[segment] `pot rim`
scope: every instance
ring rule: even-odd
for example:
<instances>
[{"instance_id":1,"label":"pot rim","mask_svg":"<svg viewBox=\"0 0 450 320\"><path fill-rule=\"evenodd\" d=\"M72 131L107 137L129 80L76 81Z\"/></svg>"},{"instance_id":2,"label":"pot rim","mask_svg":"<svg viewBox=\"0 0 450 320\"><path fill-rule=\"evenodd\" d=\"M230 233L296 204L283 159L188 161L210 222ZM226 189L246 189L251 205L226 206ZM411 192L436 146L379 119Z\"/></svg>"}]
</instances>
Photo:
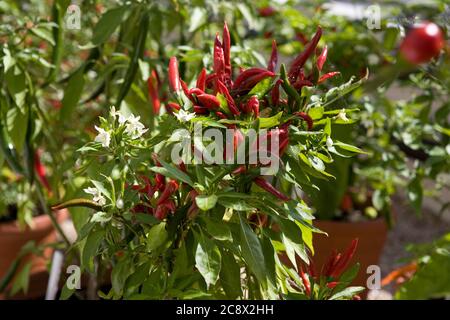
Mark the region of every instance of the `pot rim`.
<instances>
[{"instance_id":1,"label":"pot rim","mask_svg":"<svg viewBox=\"0 0 450 320\"><path fill-rule=\"evenodd\" d=\"M42 230L51 229L52 225L50 218L46 214L42 214L32 218L33 223L32 227L27 226L23 229L20 228L17 220L12 221L4 223L0 223L0 233L5 234L21 234L26 233L41 232ZM59 224L60 223L65 220L69 217L69 213L67 209L63 209L53 212Z\"/></svg>"}]
</instances>

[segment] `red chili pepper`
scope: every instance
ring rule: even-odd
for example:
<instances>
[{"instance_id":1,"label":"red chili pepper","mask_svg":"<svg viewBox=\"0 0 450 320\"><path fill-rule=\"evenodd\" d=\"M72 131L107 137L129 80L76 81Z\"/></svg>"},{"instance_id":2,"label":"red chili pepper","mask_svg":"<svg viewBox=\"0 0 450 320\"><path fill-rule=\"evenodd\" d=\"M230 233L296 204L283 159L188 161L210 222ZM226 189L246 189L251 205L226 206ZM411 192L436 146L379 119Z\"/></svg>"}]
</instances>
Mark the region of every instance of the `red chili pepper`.
<instances>
[{"instance_id":1,"label":"red chili pepper","mask_svg":"<svg viewBox=\"0 0 450 320\"><path fill-rule=\"evenodd\" d=\"M258 68L254 67L255 68L250 68L245 70L241 72L235 80L233 85L233 89L238 89L244 81L256 75L265 74L270 71L267 70L262 68Z\"/></svg>"},{"instance_id":2,"label":"red chili pepper","mask_svg":"<svg viewBox=\"0 0 450 320\"><path fill-rule=\"evenodd\" d=\"M327 46L325 45L321 53L317 59L317 67L319 71L321 71L325 62L326 62L328 50Z\"/></svg>"},{"instance_id":3,"label":"red chili pepper","mask_svg":"<svg viewBox=\"0 0 450 320\"><path fill-rule=\"evenodd\" d=\"M247 171L247 169L245 165L242 165L240 166L236 169L231 172L232 175L238 175L243 173Z\"/></svg>"},{"instance_id":4,"label":"red chili pepper","mask_svg":"<svg viewBox=\"0 0 450 320\"><path fill-rule=\"evenodd\" d=\"M228 119L228 118L223 112L217 111L216 110L216 115L221 119Z\"/></svg>"},{"instance_id":5,"label":"red chili pepper","mask_svg":"<svg viewBox=\"0 0 450 320\"><path fill-rule=\"evenodd\" d=\"M311 117L307 114L304 112L296 112L293 114L301 118L307 123L308 131L311 131L313 127L313 121Z\"/></svg>"},{"instance_id":6,"label":"red chili pepper","mask_svg":"<svg viewBox=\"0 0 450 320\"><path fill-rule=\"evenodd\" d=\"M321 270L321 274L328 277L330 273L330 270L333 266L333 264L337 256L337 251L334 249L331 253L328 259L323 265Z\"/></svg>"},{"instance_id":7,"label":"red chili pepper","mask_svg":"<svg viewBox=\"0 0 450 320\"><path fill-rule=\"evenodd\" d=\"M153 69L147 81L148 87L148 92L150 97L152 101L153 109L153 113L155 114L159 114L160 106L161 105L158 93L158 84L156 76L156 73Z\"/></svg>"},{"instance_id":8,"label":"red chili pepper","mask_svg":"<svg viewBox=\"0 0 450 320\"><path fill-rule=\"evenodd\" d=\"M162 190L165 186L165 177L161 174L157 173L155 176L155 186L158 191Z\"/></svg>"},{"instance_id":9,"label":"red chili pepper","mask_svg":"<svg viewBox=\"0 0 450 320\"><path fill-rule=\"evenodd\" d=\"M169 77L169 84L172 91L173 92L178 93L181 89L180 80L179 75L177 58L175 57L171 57L169 61L169 69L168 73Z\"/></svg>"},{"instance_id":10,"label":"red chili pepper","mask_svg":"<svg viewBox=\"0 0 450 320\"><path fill-rule=\"evenodd\" d=\"M203 68L199 75L197 79L196 85L198 89L202 90L203 92L205 91L206 83L206 70L207 69Z\"/></svg>"},{"instance_id":11,"label":"red chili pepper","mask_svg":"<svg viewBox=\"0 0 450 320\"><path fill-rule=\"evenodd\" d=\"M298 55L294 60L292 63L290 68L288 74L289 79L293 81L294 80L296 79L300 70L304 65L308 59L314 52L320 39L322 34L322 30L320 26L317 29L316 33L312 39L306 46L303 52Z\"/></svg>"},{"instance_id":12,"label":"red chili pepper","mask_svg":"<svg viewBox=\"0 0 450 320\"><path fill-rule=\"evenodd\" d=\"M278 54L276 40L273 40L272 43L272 51L270 59L268 65L267 69L272 72L275 72L277 66L278 58Z\"/></svg>"},{"instance_id":13,"label":"red chili pepper","mask_svg":"<svg viewBox=\"0 0 450 320\"><path fill-rule=\"evenodd\" d=\"M281 200L285 201L289 201L291 199L290 198L283 194L272 186L271 184L264 179L260 177L258 177L253 180L255 183L256 184L266 191L272 194Z\"/></svg>"},{"instance_id":14,"label":"red chili pepper","mask_svg":"<svg viewBox=\"0 0 450 320\"><path fill-rule=\"evenodd\" d=\"M218 78L223 80L223 76L225 71L225 62L224 51L222 45L219 38L219 34L217 32L214 44L213 63L213 69Z\"/></svg>"},{"instance_id":15,"label":"red chili pepper","mask_svg":"<svg viewBox=\"0 0 450 320\"><path fill-rule=\"evenodd\" d=\"M236 106L236 105L226 86L219 80L217 82L218 92L222 94L226 99L228 104L228 107L230 111L233 115L238 115L241 113L240 112Z\"/></svg>"},{"instance_id":16,"label":"red chili pepper","mask_svg":"<svg viewBox=\"0 0 450 320\"><path fill-rule=\"evenodd\" d=\"M181 108L182 107L178 104L173 102L168 102L166 106L166 110L170 113L172 114L174 110L180 110Z\"/></svg>"},{"instance_id":17,"label":"red chili pepper","mask_svg":"<svg viewBox=\"0 0 450 320\"><path fill-rule=\"evenodd\" d=\"M257 96L252 96L247 102L245 107L246 113L248 113L253 112L255 115L255 117L259 117L259 101Z\"/></svg>"},{"instance_id":18,"label":"red chili pepper","mask_svg":"<svg viewBox=\"0 0 450 320\"><path fill-rule=\"evenodd\" d=\"M329 282L325 285L329 288L332 289L336 287L336 286L340 283L335 281L333 282Z\"/></svg>"},{"instance_id":19,"label":"red chili pepper","mask_svg":"<svg viewBox=\"0 0 450 320\"><path fill-rule=\"evenodd\" d=\"M162 220L166 218L169 212L169 210L166 206L160 205L156 208L154 215L157 219Z\"/></svg>"},{"instance_id":20,"label":"red chili pepper","mask_svg":"<svg viewBox=\"0 0 450 320\"><path fill-rule=\"evenodd\" d=\"M231 67L230 52L231 42L230 35L226 21L224 24L222 38L223 36L223 46L224 62L224 66L226 75L230 78L231 76Z\"/></svg>"},{"instance_id":21,"label":"red chili pepper","mask_svg":"<svg viewBox=\"0 0 450 320\"><path fill-rule=\"evenodd\" d=\"M34 167L39 179L44 187L45 187L50 194L52 193L52 190L50 185L46 176L46 170L45 166L41 163L40 156L41 153L39 149L35 152L34 163Z\"/></svg>"},{"instance_id":22,"label":"red chili pepper","mask_svg":"<svg viewBox=\"0 0 450 320\"><path fill-rule=\"evenodd\" d=\"M216 96L208 94L204 93L206 94L201 94L197 96L197 98L200 104L205 107L209 109L218 109L220 106L220 102L217 98Z\"/></svg>"},{"instance_id":23,"label":"red chili pepper","mask_svg":"<svg viewBox=\"0 0 450 320\"><path fill-rule=\"evenodd\" d=\"M356 248L358 244L358 239L356 238L357 239L353 239L350 245L342 256L342 257L335 265L330 275L334 278L338 278L347 266L354 254L356 250Z\"/></svg>"},{"instance_id":24,"label":"red chili pepper","mask_svg":"<svg viewBox=\"0 0 450 320\"><path fill-rule=\"evenodd\" d=\"M284 81L280 79L278 79L275 84L272 90L271 95L271 102L273 106L278 106L279 103L280 93L279 89L281 84Z\"/></svg>"},{"instance_id":25,"label":"red chili pepper","mask_svg":"<svg viewBox=\"0 0 450 320\"><path fill-rule=\"evenodd\" d=\"M314 84L310 81L305 79L298 79L292 86L297 90L301 90L303 86L312 87L313 85Z\"/></svg>"},{"instance_id":26,"label":"red chili pepper","mask_svg":"<svg viewBox=\"0 0 450 320\"><path fill-rule=\"evenodd\" d=\"M163 192L162 193L157 202L157 205L159 205L166 201L179 187L178 183L176 181L172 180L170 180L166 185Z\"/></svg>"},{"instance_id":27,"label":"red chili pepper","mask_svg":"<svg viewBox=\"0 0 450 320\"><path fill-rule=\"evenodd\" d=\"M205 107L195 105L193 108L194 112L197 114L207 114L209 113L209 109Z\"/></svg>"},{"instance_id":28,"label":"red chili pepper","mask_svg":"<svg viewBox=\"0 0 450 320\"><path fill-rule=\"evenodd\" d=\"M258 9L259 16L264 17L269 17L274 15L275 13L276 15L276 11L273 7L269 6L265 6Z\"/></svg>"},{"instance_id":29,"label":"red chili pepper","mask_svg":"<svg viewBox=\"0 0 450 320\"><path fill-rule=\"evenodd\" d=\"M186 173L187 171L186 165L185 165L183 161L181 161L179 165L180 170Z\"/></svg>"},{"instance_id":30,"label":"red chili pepper","mask_svg":"<svg viewBox=\"0 0 450 320\"><path fill-rule=\"evenodd\" d=\"M341 73L339 72L330 72L328 73L327 73L323 75L319 78L318 83L321 83L328 79L333 77Z\"/></svg>"},{"instance_id":31,"label":"red chili pepper","mask_svg":"<svg viewBox=\"0 0 450 320\"><path fill-rule=\"evenodd\" d=\"M311 292L311 288L310 283L308 278L304 272L302 267L300 264L300 274L302 281L303 284L305 288L305 291L306 295L310 296Z\"/></svg>"}]
</instances>

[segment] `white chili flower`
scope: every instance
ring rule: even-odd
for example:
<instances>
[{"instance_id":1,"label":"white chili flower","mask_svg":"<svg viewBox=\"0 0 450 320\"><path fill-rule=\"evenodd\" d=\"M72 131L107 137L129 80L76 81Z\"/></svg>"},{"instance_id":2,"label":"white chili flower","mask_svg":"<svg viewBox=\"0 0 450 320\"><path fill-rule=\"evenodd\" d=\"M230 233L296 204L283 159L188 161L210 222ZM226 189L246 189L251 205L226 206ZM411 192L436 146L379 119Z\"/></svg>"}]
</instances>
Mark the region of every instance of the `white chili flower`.
<instances>
[{"instance_id":1,"label":"white chili flower","mask_svg":"<svg viewBox=\"0 0 450 320\"><path fill-rule=\"evenodd\" d=\"M93 201L97 203L98 205L102 206L106 204L106 200L105 198L97 188L93 187L89 187L83 190L84 192L92 195L93 197Z\"/></svg>"},{"instance_id":2,"label":"white chili flower","mask_svg":"<svg viewBox=\"0 0 450 320\"><path fill-rule=\"evenodd\" d=\"M334 144L333 141L329 135L326 140L326 145L328 149L332 148Z\"/></svg>"},{"instance_id":3,"label":"white chili flower","mask_svg":"<svg viewBox=\"0 0 450 320\"><path fill-rule=\"evenodd\" d=\"M112 218L113 217L109 214L105 212L101 212L101 211L96 213L92 216L90 221L94 223L95 222L101 223L102 224L107 222L111 220Z\"/></svg>"},{"instance_id":4,"label":"white chili flower","mask_svg":"<svg viewBox=\"0 0 450 320\"><path fill-rule=\"evenodd\" d=\"M351 121L347 118L347 117L345 109L341 109L341 111L339 113L336 118L341 120L345 122Z\"/></svg>"},{"instance_id":5,"label":"white chili flower","mask_svg":"<svg viewBox=\"0 0 450 320\"><path fill-rule=\"evenodd\" d=\"M190 113L182 109L180 109L179 112L174 114L177 119L181 122L187 122L194 118L195 117L195 113Z\"/></svg>"},{"instance_id":6,"label":"white chili flower","mask_svg":"<svg viewBox=\"0 0 450 320\"><path fill-rule=\"evenodd\" d=\"M134 115L130 115L127 119L127 122L125 132L131 135L132 139L136 139L142 136L148 129L145 129L145 126L138 120L140 120L140 116L135 117Z\"/></svg>"},{"instance_id":7,"label":"white chili flower","mask_svg":"<svg viewBox=\"0 0 450 320\"><path fill-rule=\"evenodd\" d=\"M111 138L110 133L99 127L95 126L96 130L100 133L95 137L95 142L99 142L101 143L103 147L109 147L111 140Z\"/></svg>"},{"instance_id":8,"label":"white chili flower","mask_svg":"<svg viewBox=\"0 0 450 320\"><path fill-rule=\"evenodd\" d=\"M112 106L110 110L111 117L112 116L115 120L117 117L119 124L124 124L127 120L125 116L119 111L116 111L115 106Z\"/></svg>"}]
</instances>

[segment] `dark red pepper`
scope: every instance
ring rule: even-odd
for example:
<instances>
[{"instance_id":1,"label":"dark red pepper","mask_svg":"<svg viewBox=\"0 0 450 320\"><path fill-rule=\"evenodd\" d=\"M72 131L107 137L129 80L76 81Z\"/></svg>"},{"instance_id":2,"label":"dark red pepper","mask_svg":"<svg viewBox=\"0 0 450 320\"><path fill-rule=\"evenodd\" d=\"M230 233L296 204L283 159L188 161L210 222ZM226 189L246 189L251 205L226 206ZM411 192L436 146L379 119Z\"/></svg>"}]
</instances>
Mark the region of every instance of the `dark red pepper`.
<instances>
[{"instance_id":1,"label":"dark red pepper","mask_svg":"<svg viewBox=\"0 0 450 320\"><path fill-rule=\"evenodd\" d=\"M272 185L263 178L262 177L258 177L253 180L255 183L256 184L266 191L277 197L279 199L284 201L288 201L291 199L285 195L272 186Z\"/></svg>"}]
</instances>

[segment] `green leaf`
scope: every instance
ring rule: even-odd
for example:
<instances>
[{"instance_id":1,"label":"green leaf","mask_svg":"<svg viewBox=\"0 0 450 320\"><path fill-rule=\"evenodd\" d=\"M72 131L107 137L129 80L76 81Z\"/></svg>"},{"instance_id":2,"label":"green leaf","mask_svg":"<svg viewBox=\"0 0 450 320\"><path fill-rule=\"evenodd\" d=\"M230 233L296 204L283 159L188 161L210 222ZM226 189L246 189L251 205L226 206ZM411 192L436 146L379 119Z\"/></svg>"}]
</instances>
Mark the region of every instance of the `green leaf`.
<instances>
[{"instance_id":1,"label":"green leaf","mask_svg":"<svg viewBox=\"0 0 450 320\"><path fill-rule=\"evenodd\" d=\"M338 147L344 150L345 150L356 153L363 154L368 154L368 153L359 148L355 146L344 143L343 142L335 141L333 144L333 145Z\"/></svg>"},{"instance_id":2,"label":"green leaf","mask_svg":"<svg viewBox=\"0 0 450 320\"><path fill-rule=\"evenodd\" d=\"M206 225L206 231L214 238L220 241L232 241L232 234L230 229L227 223L223 221L216 221L212 219L207 217L202 218Z\"/></svg>"},{"instance_id":3,"label":"green leaf","mask_svg":"<svg viewBox=\"0 0 450 320\"><path fill-rule=\"evenodd\" d=\"M276 126L280 124L280 120L282 116L283 112L280 112L275 115L271 117L267 118L261 118L263 117L258 118L259 125L259 129L270 128Z\"/></svg>"},{"instance_id":4,"label":"green leaf","mask_svg":"<svg viewBox=\"0 0 450 320\"><path fill-rule=\"evenodd\" d=\"M26 82L26 78L24 72L17 66L12 67L6 72L5 77L7 88L15 103L20 109L24 114L25 112L24 106L27 92Z\"/></svg>"},{"instance_id":5,"label":"green leaf","mask_svg":"<svg viewBox=\"0 0 450 320\"><path fill-rule=\"evenodd\" d=\"M417 213L419 214L421 213L423 196L423 190L421 180L419 177L416 177L412 180L411 180L407 187L407 195Z\"/></svg>"},{"instance_id":6,"label":"green leaf","mask_svg":"<svg viewBox=\"0 0 450 320\"><path fill-rule=\"evenodd\" d=\"M363 287L349 287L333 295L329 300L341 300L350 299L357 294L365 290L365 288Z\"/></svg>"},{"instance_id":7,"label":"green leaf","mask_svg":"<svg viewBox=\"0 0 450 320\"><path fill-rule=\"evenodd\" d=\"M17 151L23 149L27 133L28 112L22 112L20 108L16 107L12 107L7 111L6 118L7 116L6 122L9 136Z\"/></svg>"},{"instance_id":8,"label":"green leaf","mask_svg":"<svg viewBox=\"0 0 450 320\"><path fill-rule=\"evenodd\" d=\"M169 164L164 161L160 159L158 159L161 164L164 167L153 167L149 169L155 172L160 173L165 176L184 182L193 187L194 187L194 184L191 178L184 172L179 169L173 165Z\"/></svg>"},{"instance_id":9,"label":"green leaf","mask_svg":"<svg viewBox=\"0 0 450 320\"><path fill-rule=\"evenodd\" d=\"M166 223L163 222L154 226L153 226L147 234L147 247L150 251L154 251L159 248L163 246L166 242L168 238L168 233L166 229Z\"/></svg>"},{"instance_id":10,"label":"green leaf","mask_svg":"<svg viewBox=\"0 0 450 320\"><path fill-rule=\"evenodd\" d=\"M143 213L137 213L136 215L135 213L136 220L141 223L152 225L158 224L160 222L157 218L152 215L147 214Z\"/></svg>"},{"instance_id":11,"label":"green leaf","mask_svg":"<svg viewBox=\"0 0 450 320\"><path fill-rule=\"evenodd\" d=\"M249 96L256 96L259 98L257 99L262 99L270 89L272 85L272 79L273 78L269 77L267 78L266 78L261 81L254 87L253 88L248 95Z\"/></svg>"},{"instance_id":12,"label":"green leaf","mask_svg":"<svg viewBox=\"0 0 450 320\"><path fill-rule=\"evenodd\" d=\"M25 293L27 293L29 284L29 278L32 265L31 262L29 262L25 264L25 265L16 276L11 290L11 295L13 296L17 294L21 289Z\"/></svg>"},{"instance_id":13,"label":"green leaf","mask_svg":"<svg viewBox=\"0 0 450 320\"><path fill-rule=\"evenodd\" d=\"M214 208L217 202L218 198L217 196L213 194L214 195L198 195L195 199L197 205L201 210L206 211L211 209Z\"/></svg>"},{"instance_id":14,"label":"green leaf","mask_svg":"<svg viewBox=\"0 0 450 320\"><path fill-rule=\"evenodd\" d=\"M97 253L99 247L101 243L104 238L106 232L105 229L99 229L90 233L87 237L82 252L82 264L89 272L94 272L94 267L93 260Z\"/></svg>"},{"instance_id":15,"label":"green leaf","mask_svg":"<svg viewBox=\"0 0 450 320\"><path fill-rule=\"evenodd\" d=\"M231 252L227 250L221 251L222 257L222 265L220 273L220 281L226 294L227 298L232 299L236 299L242 295L241 284L240 268L234 256Z\"/></svg>"},{"instance_id":16,"label":"green leaf","mask_svg":"<svg viewBox=\"0 0 450 320\"><path fill-rule=\"evenodd\" d=\"M103 43L108 40L111 35L120 24L122 22L124 15L127 11L127 7L123 6L121 7L113 8L104 13L96 25L93 32L92 41L93 45L97 46Z\"/></svg>"},{"instance_id":17,"label":"green leaf","mask_svg":"<svg viewBox=\"0 0 450 320\"><path fill-rule=\"evenodd\" d=\"M41 28L32 28L30 31L35 35L40 38L48 42L53 46L55 45L55 42L51 34L48 30Z\"/></svg>"},{"instance_id":18,"label":"green leaf","mask_svg":"<svg viewBox=\"0 0 450 320\"><path fill-rule=\"evenodd\" d=\"M219 198L218 203L223 206L237 211L251 211L255 209L254 207L249 204L244 200L242 200L231 198Z\"/></svg>"},{"instance_id":19,"label":"green leaf","mask_svg":"<svg viewBox=\"0 0 450 320\"><path fill-rule=\"evenodd\" d=\"M198 243L195 255L195 265L205 280L208 287L215 284L218 280L221 267L221 254L219 249L215 243L211 240L206 237L201 233L195 233L195 236L198 242Z\"/></svg>"},{"instance_id":20,"label":"green leaf","mask_svg":"<svg viewBox=\"0 0 450 320\"><path fill-rule=\"evenodd\" d=\"M266 275L265 260L262 249L261 244L257 236L253 231L245 220L242 214L239 214L240 222L240 242L241 252L244 259L250 269L255 276L262 285L266 285Z\"/></svg>"},{"instance_id":21,"label":"green leaf","mask_svg":"<svg viewBox=\"0 0 450 320\"><path fill-rule=\"evenodd\" d=\"M321 106L311 108L308 112L308 114L313 120L317 120L322 118L324 114L324 108Z\"/></svg>"},{"instance_id":22,"label":"green leaf","mask_svg":"<svg viewBox=\"0 0 450 320\"><path fill-rule=\"evenodd\" d=\"M62 107L60 113L60 117L65 121L69 121L69 120L79 101L81 97L85 83L84 72L83 68L79 69L70 79L64 92L64 96L62 102Z\"/></svg>"},{"instance_id":23,"label":"green leaf","mask_svg":"<svg viewBox=\"0 0 450 320\"><path fill-rule=\"evenodd\" d=\"M76 290L75 288L71 289L70 290L67 286L67 283L65 283L61 291L60 295L59 300L67 300L73 295Z\"/></svg>"},{"instance_id":24,"label":"green leaf","mask_svg":"<svg viewBox=\"0 0 450 320\"><path fill-rule=\"evenodd\" d=\"M134 272L134 268L131 260L126 258L127 257L123 257L113 268L111 275L111 282L114 292L119 295L122 294L126 280Z\"/></svg>"}]
</instances>

